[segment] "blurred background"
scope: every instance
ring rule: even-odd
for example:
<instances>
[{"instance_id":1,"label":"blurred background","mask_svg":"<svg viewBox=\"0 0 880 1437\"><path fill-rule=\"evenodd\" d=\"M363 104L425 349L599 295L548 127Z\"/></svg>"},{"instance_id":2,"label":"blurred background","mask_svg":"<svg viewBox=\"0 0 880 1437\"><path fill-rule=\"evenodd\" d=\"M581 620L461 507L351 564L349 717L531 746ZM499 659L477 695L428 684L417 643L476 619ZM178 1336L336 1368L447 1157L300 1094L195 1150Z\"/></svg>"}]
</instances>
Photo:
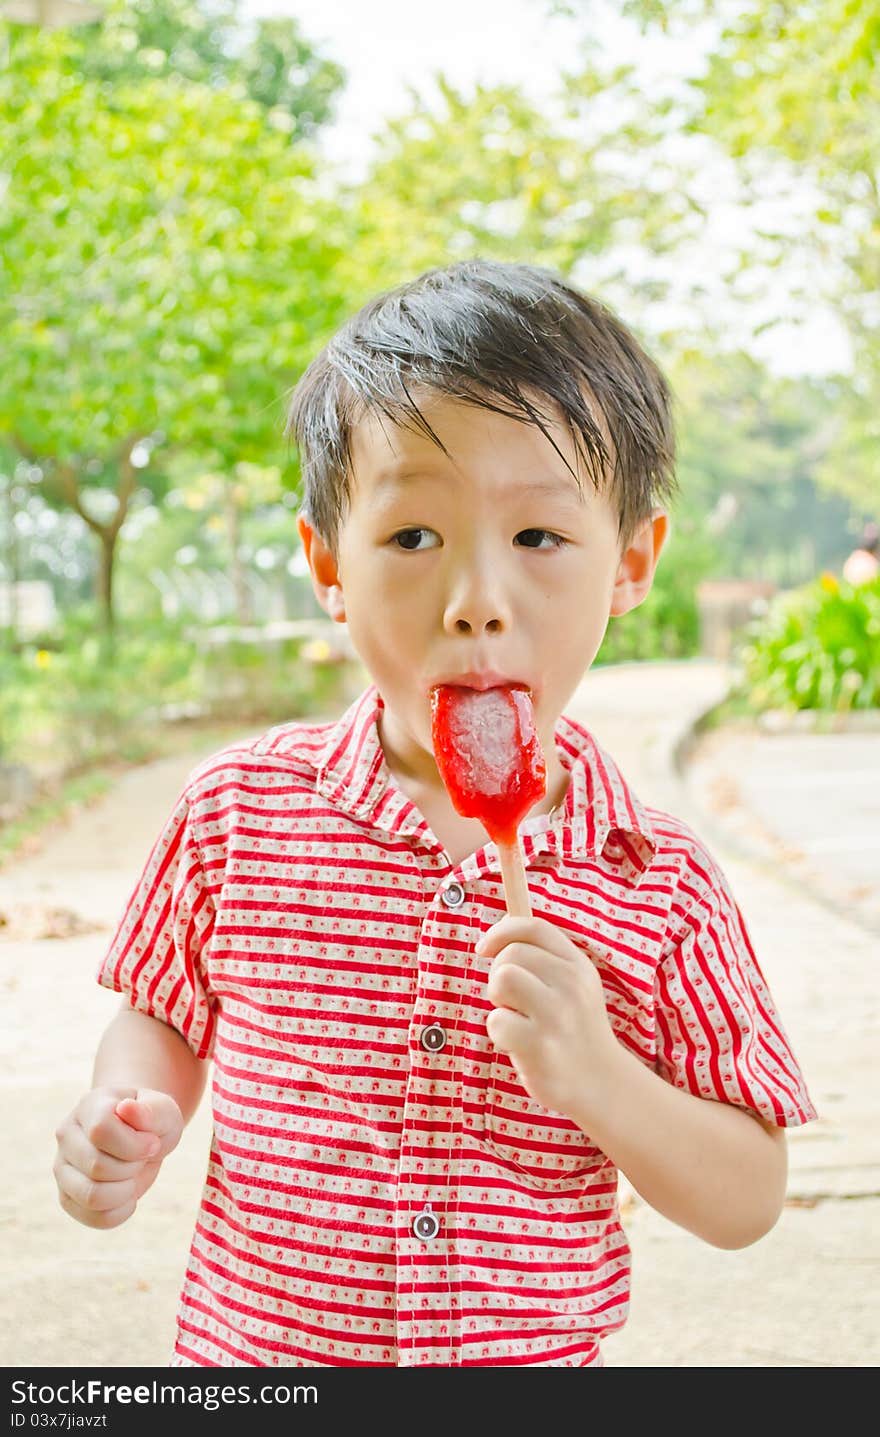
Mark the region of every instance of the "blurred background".
<instances>
[{"instance_id":1,"label":"blurred background","mask_svg":"<svg viewBox=\"0 0 880 1437\"><path fill-rule=\"evenodd\" d=\"M876 943L880 928L880 586L876 522L880 516L880 3L848 0L446 0L438 10L403 0L0 0L0 994L0 1069L12 1166L0 1197L0 1278L9 1299L0 1335L7 1362L31 1365L164 1365L211 1132L205 1102L136 1219L110 1234L77 1227L58 1208L51 1173L55 1126L86 1088L95 1044L119 1003L93 977L161 825L193 766L226 742L296 717L336 718L367 680L340 627L314 601L295 526L300 494L296 454L281 437L288 394L334 329L371 295L433 266L476 255L551 266L616 309L666 371L675 395L681 493L650 598L610 628L571 710L609 748L643 801L689 821L717 853L738 897L821 1116L791 1135L788 1201L774 1233L743 1254L713 1251L621 1191L638 1261L632 1322L609 1342L612 1365L876 1365L879 1158Z\"/></svg>"},{"instance_id":2,"label":"blurred background","mask_svg":"<svg viewBox=\"0 0 880 1437\"><path fill-rule=\"evenodd\" d=\"M451 0L430 28L404 0L376 0L357 26L344 0L102 0L5 0L0 9L0 843L8 853L40 809L97 791L119 764L144 760L199 725L257 723L333 708L358 684L340 628L328 625L313 599L296 533L297 457L281 438L286 394L333 329L370 295L434 265L474 254L552 266L620 311L665 369L676 394L682 492L652 596L623 622L612 620L599 662L738 656L740 709L868 710L878 704L880 586L842 581L843 564L880 506L880 206L876 178L878 8L830 0L802 6L767 0L595 3L591 0Z\"/></svg>"}]
</instances>

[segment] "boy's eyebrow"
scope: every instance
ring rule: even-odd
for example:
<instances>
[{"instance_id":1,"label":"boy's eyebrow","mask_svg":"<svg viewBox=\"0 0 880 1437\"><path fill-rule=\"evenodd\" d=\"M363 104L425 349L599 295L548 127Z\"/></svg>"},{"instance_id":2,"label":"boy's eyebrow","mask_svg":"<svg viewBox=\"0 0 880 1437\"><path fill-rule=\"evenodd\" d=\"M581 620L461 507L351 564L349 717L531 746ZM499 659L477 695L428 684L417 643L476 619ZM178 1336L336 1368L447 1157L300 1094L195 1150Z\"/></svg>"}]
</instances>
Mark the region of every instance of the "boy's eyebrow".
<instances>
[{"instance_id":1,"label":"boy's eyebrow","mask_svg":"<svg viewBox=\"0 0 880 1437\"><path fill-rule=\"evenodd\" d=\"M559 477L548 481L532 480L512 486L519 496L555 497L575 501L578 505L583 506L583 497L572 482ZM380 471L376 479L375 490L379 492L406 486L407 482L415 479L434 480L442 479L448 483L447 477L434 471L411 467L399 469L393 467Z\"/></svg>"}]
</instances>

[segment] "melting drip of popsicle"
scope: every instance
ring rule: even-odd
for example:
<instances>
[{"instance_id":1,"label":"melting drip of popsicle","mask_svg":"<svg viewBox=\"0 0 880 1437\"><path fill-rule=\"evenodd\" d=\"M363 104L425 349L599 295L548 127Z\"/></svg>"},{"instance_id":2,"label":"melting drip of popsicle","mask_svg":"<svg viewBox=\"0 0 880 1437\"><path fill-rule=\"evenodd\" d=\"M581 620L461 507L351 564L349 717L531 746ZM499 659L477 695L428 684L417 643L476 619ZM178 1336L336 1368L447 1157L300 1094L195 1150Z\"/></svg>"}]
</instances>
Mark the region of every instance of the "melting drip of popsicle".
<instances>
[{"instance_id":1,"label":"melting drip of popsicle","mask_svg":"<svg viewBox=\"0 0 880 1437\"><path fill-rule=\"evenodd\" d=\"M481 691L454 685L438 685L432 692L432 736L436 764L455 808L462 816L479 818L492 840L509 848L517 843L517 826L546 790L546 767L534 720L530 693L523 687L507 686Z\"/></svg>"}]
</instances>

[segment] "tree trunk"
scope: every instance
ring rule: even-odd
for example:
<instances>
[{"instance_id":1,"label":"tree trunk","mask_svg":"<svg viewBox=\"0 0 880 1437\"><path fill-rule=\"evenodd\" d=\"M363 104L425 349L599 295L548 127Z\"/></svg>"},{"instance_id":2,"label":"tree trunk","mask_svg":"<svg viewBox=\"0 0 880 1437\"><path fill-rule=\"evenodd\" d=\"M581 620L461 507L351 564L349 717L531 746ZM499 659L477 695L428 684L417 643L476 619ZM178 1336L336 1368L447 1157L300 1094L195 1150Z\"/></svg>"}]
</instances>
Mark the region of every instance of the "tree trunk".
<instances>
[{"instance_id":1,"label":"tree trunk","mask_svg":"<svg viewBox=\"0 0 880 1437\"><path fill-rule=\"evenodd\" d=\"M115 617L113 607L113 574L116 542L118 530L103 528L99 534L100 546L100 555L96 589L96 596L101 611L103 628L108 636L113 634L115 626Z\"/></svg>"},{"instance_id":2,"label":"tree trunk","mask_svg":"<svg viewBox=\"0 0 880 1437\"><path fill-rule=\"evenodd\" d=\"M103 629L107 638L112 640L115 624L113 605L113 575L116 541L127 514L137 481L136 470L132 462L132 453L141 436L136 433L128 435L120 445L116 456L119 472L116 494L118 511L112 521L105 524L96 519L83 504L80 489L80 483L85 461L75 464L71 462L49 461L49 474L57 493L83 520L96 536L100 547L100 559L96 585L96 598L101 612ZM16 443L21 453L32 463L39 463L45 478L46 468L31 448L20 436L16 436Z\"/></svg>"}]
</instances>

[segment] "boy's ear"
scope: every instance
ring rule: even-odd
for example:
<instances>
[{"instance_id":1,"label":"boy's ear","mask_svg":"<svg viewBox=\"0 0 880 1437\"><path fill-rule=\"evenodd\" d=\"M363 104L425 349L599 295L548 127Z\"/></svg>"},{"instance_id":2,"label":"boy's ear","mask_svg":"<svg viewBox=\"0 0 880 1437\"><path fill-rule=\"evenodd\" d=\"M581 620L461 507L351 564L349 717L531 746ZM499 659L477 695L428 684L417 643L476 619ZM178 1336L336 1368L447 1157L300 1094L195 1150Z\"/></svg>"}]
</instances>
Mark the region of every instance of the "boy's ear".
<instances>
[{"instance_id":1,"label":"boy's ear","mask_svg":"<svg viewBox=\"0 0 880 1437\"><path fill-rule=\"evenodd\" d=\"M297 516L297 526L311 575L313 589L320 605L334 621L342 623L346 618L341 580L337 563L330 550L302 513Z\"/></svg>"},{"instance_id":2,"label":"boy's ear","mask_svg":"<svg viewBox=\"0 0 880 1437\"><path fill-rule=\"evenodd\" d=\"M664 511L655 511L651 518L644 521L620 559L613 589L610 615L617 616L624 614L641 603L650 591L658 561L669 531L669 517Z\"/></svg>"}]
</instances>

